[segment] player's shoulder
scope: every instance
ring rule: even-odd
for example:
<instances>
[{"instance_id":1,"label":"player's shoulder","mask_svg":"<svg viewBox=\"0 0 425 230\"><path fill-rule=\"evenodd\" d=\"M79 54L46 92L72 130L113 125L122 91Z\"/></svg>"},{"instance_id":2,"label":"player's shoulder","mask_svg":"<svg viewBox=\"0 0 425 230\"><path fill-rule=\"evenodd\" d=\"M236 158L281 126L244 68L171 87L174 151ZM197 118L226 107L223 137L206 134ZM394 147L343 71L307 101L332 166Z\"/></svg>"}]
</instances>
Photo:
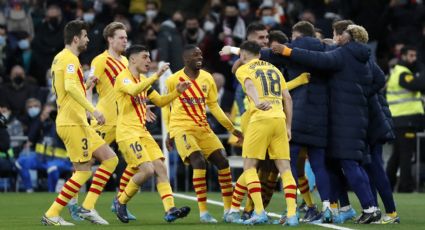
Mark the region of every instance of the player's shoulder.
<instances>
[{"instance_id":1,"label":"player's shoulder","mask_svg":"<svg viewBox=\"0 0 425 230\"><path fill-rule=\"evenodd\" d=\"M176 72L169 76L166 80L166 82L170 83L174 82L179 81L179 77L180 77L183 71L183 70L183 69Z\"/></svg>"},{"instance_id":2,"label":"player's shoulder","mask_svg":"<svg viewBox=\"0 0 425 230\"><path fill-rule=\"evenodd\" d=\"M102 63L106 62L106 61L108 57L108 55L106 51L103 52L98 55L92 60L92 64L95 63Z\"/></svg>"},{"instance_id":3,"label":"player's shoulder","mask_svg":"<svg viewBox=\"0 0 425 230\"><path fill-rule=\"evenodd\" d=\"M123 81L123 83L126 83L132 80L130 80L131 78L131 74L127 67L126 69L125 69L118 74L116 78L116 81ZM126 80L127 79L129 80Z\"/></svg>"},{"instance_id":4,"label":"player's shoulder","mask_svg":"<svg viewBox=\"0 0 425 230\"><path fill-rule=\"evenodd\" d=\"M214 79L211 73L205 70L201 69L200 72L200 76L210 81L214 81Z\"/></svg>"},{"instance_id":5,"label":"player's shoulder","mask_svg":"<svg viewBox=\"0 0 425 230\"><path fill-rule=\"evenodd\" d=\"M240 76L245 73L249 71L250 67L250 63L246 63L242 65L236 70L235 74L236 76Z\"/></svg>"}]
</instances>

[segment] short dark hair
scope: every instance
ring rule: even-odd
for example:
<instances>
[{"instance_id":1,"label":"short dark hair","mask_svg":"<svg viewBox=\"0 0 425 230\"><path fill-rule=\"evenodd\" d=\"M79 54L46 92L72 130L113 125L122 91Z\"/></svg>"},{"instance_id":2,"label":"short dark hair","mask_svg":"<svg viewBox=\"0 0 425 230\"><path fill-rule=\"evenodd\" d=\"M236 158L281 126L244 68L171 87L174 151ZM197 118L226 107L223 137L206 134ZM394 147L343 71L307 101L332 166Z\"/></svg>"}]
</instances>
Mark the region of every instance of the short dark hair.
<instances>
[{"instance_id":1,"label":"short dark hair","mask_svg":"<svg viewBox=\"0 0 425 230\"><path fill-rule=\"evenodd\" d=\"M286 34L279 30L274 30L269 32L269 43L275 41L281 44L287 43L289 40Z\"/></svg>"},{"instance_id":2,"label":"short dark hair","mask_svg":"<svg viewBox=\"0 0 425 230\"><path fill-rule=\"evenodd\" d=\"M241 44L240 49L248 52L252 54L257 55L260 53L261 47L260 45L255 42L251 41L246 41Z\"/></svg>"},{"instance_id":3,"label":"short dark hair","mask_svg":"<svg viewBox=\"0 0 425 230\"><path fill-rule=\"evenodd\" d=\"M89 27L87 23L81 20L72 20L65 25L64 32L64 40L66 45L70 45L72 42L74 37L77 36L81 36L81 34L82 30L86 30L88 33L88 29Z\"/></svg>"},{"instance_id":4,"label":"short dark hair","mask_svg":"<svg viewBox=\"0 0 425 230\"><path fill-rule=\"evenodd\" d=\"M252 22L254 23L249 24L247 28L247 33L246 31L247 36L248 36L253 33L257 31L267 30L265 29L267 29L264 24L256 22Z\"/></svg>"},{"instance_id":5,"label":"short dark hair","mask_svg":"<svg viewBox=\"0 0 425 230\"><path fill-rule=\"evenodd\" d=\"M342 35L342 33L346 30L349 25L353 25L354 23L353 21L349 20L340 20L335 22L334 22L332 26L333 29L337 35Z\"/></svg>"},{"instance_id":6,"label":"short dark hair","mask_svg":"<svg viewBox=\"0 0 425 230\"><path fill-rule=\"evenodd\" d=\"M141 52L149 52L148 48L142 45L134 45L130 46L130 47L126 49L125 54L128 60L133 54L137 54Z\"/></svg>"},{"instance_id":7,"label":"short dark hair","mask_svg":"<svg viewBox=\"0 0 425 230\"><path fill-rule=\"evenodd\" d=\"M404 45L401 50L401 52L400 50L401 55L405 55L409 52L407 51L417 51L417 48L415 46L409 45Z\"/></svg>"},{"instance_id":8,"label":"short dark hair","mask_svg":"<svg viewBox=\"0 0 425 230\"><path fill-rule=\"evenodd\" d=\"M183 49L183 54L185 54L190 51L194 49L199 48L197 46L192 44L187 44L189 45L185 45Z\"/></svg>"},{"instance_id":9,"label":"short dark hair","mask_svg":"<svg viewBox=\"0 0 425 230\"><path fill-rule=\"evenodd\" d=\"M292 27L292 31L295 32L295 31L300 33L304 36L308 36L315 37L315 30L313 24L307 21L299 21Z\"/></svg>"}]
</instances>

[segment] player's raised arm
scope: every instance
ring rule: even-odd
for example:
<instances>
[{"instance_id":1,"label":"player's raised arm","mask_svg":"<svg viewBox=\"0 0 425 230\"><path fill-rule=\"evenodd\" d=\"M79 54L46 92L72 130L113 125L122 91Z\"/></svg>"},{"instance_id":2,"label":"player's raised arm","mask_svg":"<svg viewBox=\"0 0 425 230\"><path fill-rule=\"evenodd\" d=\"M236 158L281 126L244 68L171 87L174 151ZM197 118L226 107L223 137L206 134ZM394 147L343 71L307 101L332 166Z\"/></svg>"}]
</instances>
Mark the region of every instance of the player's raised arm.
<instances>
[{"instance_id":1,"label":"player's raised arm","mask_svg":"<svg viewBox=\"0 0 425 230\"><path fill-rule=\"evenodd\" d=\"M191 84L190 81L185 81L183 82L179 82L176 87L176 89L169 93L165 95L160 95L156 90L152 89L153 88L148 89L148 98L157 106L162 107L167 105L175 99L180 95L187 89L189 88Z\"/></svg>"}]
</instances>

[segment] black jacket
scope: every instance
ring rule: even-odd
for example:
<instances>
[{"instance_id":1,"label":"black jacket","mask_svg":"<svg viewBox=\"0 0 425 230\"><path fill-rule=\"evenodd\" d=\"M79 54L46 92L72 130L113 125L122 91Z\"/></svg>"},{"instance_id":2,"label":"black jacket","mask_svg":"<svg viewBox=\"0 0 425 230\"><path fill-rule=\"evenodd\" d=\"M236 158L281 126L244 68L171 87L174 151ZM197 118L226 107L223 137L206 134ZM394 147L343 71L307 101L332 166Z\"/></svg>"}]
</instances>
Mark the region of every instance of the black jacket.
<instances>
[{"instance_id":1,"label":"black jacket","mask_svg":"<svg viewBox=\"0 0 425 230\"><path fill-rule=\"evenodd\" d=\"M370 50L366 45L354 42L350 42L332 51L324 52L311 51L294 48L290 57L293 60L303 64L325 70L331 70L333 74L329 81L330 98L328 140L328 152L329 156L339 159L362 160L367 147L368 111L368 99L373 80L371 71L368 65L368 61L370 57Z\"/></svg>"}]
</instances>

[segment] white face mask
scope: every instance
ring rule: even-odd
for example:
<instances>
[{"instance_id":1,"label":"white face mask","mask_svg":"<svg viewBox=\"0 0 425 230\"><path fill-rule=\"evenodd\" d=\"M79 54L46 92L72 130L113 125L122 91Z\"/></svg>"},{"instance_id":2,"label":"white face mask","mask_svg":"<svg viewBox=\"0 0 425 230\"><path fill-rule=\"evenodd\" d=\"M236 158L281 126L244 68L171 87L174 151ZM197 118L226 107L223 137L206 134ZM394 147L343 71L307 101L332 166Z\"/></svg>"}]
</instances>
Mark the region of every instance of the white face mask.
<instances>
[{"instance_id":1,"label":"white face mask","mask_svg":"<svg viewBox=\"0 0 425 230\"><path fill-rule=\"evenodd\" d=\"M36 117L40 112L40 108L38 107L33 107L29 108L27 112L28 112L28 115L32 118Z\"/></svg>"},{"instance_id":2,"label":"white face mask","mask_svg":"<svg viewBox=\"0 0 425 230\"><path fill-rule=\"evenodd\" d=\"M210 21L206 21L203 26L203 29L206 31L212 32L214 30L215 26L215 25L214 23Z\"/></svg>"},{"instance_id":3,"label":"white face mask","mask_svg":"<svg viewBox=\"0 0 425 230\"><path fill-rule=\"evenodd\" d=\"M2 114L6 119L7 121L10 117L10 112L4 112L6 113L2 113Z\"/></svg>"},{"instance_id":4,"label":"white face mask","mask_svg":"<svg viewBox=\"0 0 425 230\"><path fill-rule=\"evenodd\" d=\"M83 20L88 23L92 23L94 21L95 15L94 13L84 13L83 16Z\"/></svg>"},{"instance_id":5,"label":"white face mask","mask_svg":"<svg viewBox=\"0 0 425 230\"><path fill-rule=\"evenodd\" d=\"M158 14L157 10L147 10L145 13L147 18L152 19L157 16L157 12Z\"/></svg>"}]
</instances>

